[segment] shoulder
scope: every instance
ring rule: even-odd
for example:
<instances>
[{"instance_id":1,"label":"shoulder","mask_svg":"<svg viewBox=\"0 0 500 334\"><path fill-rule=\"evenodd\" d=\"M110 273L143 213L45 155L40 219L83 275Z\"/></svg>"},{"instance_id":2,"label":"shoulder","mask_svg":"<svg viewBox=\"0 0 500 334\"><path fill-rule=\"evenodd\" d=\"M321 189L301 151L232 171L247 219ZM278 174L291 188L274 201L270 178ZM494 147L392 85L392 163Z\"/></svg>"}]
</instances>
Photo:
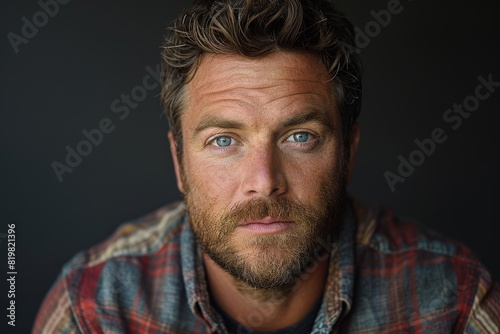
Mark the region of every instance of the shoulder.
<instances>
[{"instance_id":1,"label":"shoulder","mask_svg":"<svg viewBox=\"0 0 500 334\"><path fill-rule=\"evenodd\" d=\"M141 306L159 296L163 285L182 287L182 275L180 267L180 252L181 234L186 224L184 204L175 203L161 208L148 215L120 226L112 236L103 242L74 256L63 268L60 276L47 295L39 311L33 332L38 333L51 332L56 327L60 333L87 332L94 332L102 330L101 326L105 323L115 329L126 330L122 321L115 320L126 317L138 322L142 321L144 317L140 310ZM161 295L172 303L180 301L174 288L172 293ZM113 321L107 320L103 322L103 314L113 317ZM161 326L150 319L150 326ZM166 302L163 298L158 303Z\"/></svg>"},{"instance_id":2,"label":"shoulder","mask_svg":"<svg viewBox=\"0 0 500 334\"><path fill-rule=\"evenodd\" d=\"M453 322L455 328L470 328L475 321L481 323L481 320L473 320L482 309L487 309L491 318L482 316L491 324L494 318L500 315L500 295L489 272L474 253L464 245L414 221L398 218L392 210L376 207L368 207L355 201L354 211L358 221L356 240L357 274L361 294L370 296L371 300L390 300L393 305L404 305L396 312L421 321Z\"/></svg>"},{"instance_id":3,"label":"shoulder","mask_svg":"<svg viewBox=\"0 0 500 334\"><path fill-rule=\"evenodd\" d=\"M99 244L74 256L63 268L63 276L72 271L98 266L118 258L131 257L138 257L151 255L165 247L174 246L171 244L179 241L185 211L183 203L175 203L164 206L147 215L135 220L122 224L111 237Z\"/></svg>"},{"instance_id":4,"label":"shoulder","mask_svg":"<svg viewBox=\"0 0 500 334\"><path fill-rule=\"evenodd\" d=\"M103 304L128 302L128 297L139 294L145 298L144 292L135 291L146 285L155 282L171 285L178 285L182 281L181 270L181 236L186 224L184 204L176 203L161 208L150 214L120 226L112 236L103 242L74 256L63 268L61 276L73 305L85 306L92 300L100 300ZM147 291L148 296L152 291Z\"/></svg>"},{"instance_id":5,"label":"shoulder","mask_svg":"<svg viewBox=\"0 0 500 334\"><path fill-rule=\"evenodd\" d=\"M447 237L436 231L422 224L410 219L402 219L396 216L393 210L376 206L367 206L359 202L355 202L355 214L358 220L357 241L358 246L364 248L387 255L391 254L396 255L402 253L420 252L432 254L436 256L452 257L458 259L468 262L479 262L475 254L467 247L460 242Z\"/></svg>"}]
</instances>

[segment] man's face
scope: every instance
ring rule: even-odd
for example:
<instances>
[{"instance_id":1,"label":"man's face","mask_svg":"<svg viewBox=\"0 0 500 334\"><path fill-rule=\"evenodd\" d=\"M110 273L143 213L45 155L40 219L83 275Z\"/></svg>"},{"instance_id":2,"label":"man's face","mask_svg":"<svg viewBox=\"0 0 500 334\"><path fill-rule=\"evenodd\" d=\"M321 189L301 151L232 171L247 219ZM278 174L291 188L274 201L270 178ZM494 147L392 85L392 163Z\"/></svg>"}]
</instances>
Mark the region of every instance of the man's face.
<instances>
[{"instance_id":1,"label":"man's face","mask_svg":"<svg viewBox=\"0 0 500 334\"><path fill-rule=\"evenodd\" d=\"M326 70L318 58L310 54L279 51L263 58L250 58L234 55L204 55L194 77L186 87L186 98L182 118L183 148L181 162L173 152L179 188L184 194L192 228L204 252L221 267L238 279L256 288L275 288L291 284L309 264L319 245L318 239L326 240L338 222L344 203L345 184L352 164L343 160L340 116L336 106L332 85ZM170 133L172 152L175 147Z\"/></svg>"}]
</instances>

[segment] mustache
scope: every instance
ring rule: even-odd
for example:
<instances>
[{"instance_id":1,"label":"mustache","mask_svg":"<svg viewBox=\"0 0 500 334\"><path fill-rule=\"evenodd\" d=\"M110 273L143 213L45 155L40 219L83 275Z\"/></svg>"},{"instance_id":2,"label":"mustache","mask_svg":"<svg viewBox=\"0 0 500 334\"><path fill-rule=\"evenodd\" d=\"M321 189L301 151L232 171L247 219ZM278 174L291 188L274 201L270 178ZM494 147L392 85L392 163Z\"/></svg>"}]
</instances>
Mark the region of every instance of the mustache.
<instances>
[{"instance_id":1,"label":"mustache","mask_svg":"<svg viewBox=\"0 0 500 334\"><path fill-rule=\"evenodd\" d=\"M257 220L266 216L283 218L283 219L296 221L311 220L319 219L314 209L307 205L281 197L274 197L272 198L257 198L249 200L245 202L234 205L225 210L221 215L221 220L225 222L228 228L234 228L243 221L248 220Z\"/></svg>"}]
</instances>

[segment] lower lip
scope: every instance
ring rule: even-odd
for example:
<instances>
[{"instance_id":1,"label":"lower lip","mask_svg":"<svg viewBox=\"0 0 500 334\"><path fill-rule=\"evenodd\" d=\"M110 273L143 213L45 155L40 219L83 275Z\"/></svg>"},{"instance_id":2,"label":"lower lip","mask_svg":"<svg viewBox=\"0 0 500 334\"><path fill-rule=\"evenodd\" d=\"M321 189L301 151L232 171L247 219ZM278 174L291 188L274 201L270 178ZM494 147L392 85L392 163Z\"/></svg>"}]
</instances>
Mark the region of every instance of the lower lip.
<instances>
[{"instance_id":1,"label":"lower lip","mask_svg":"<svg viewBox=\"0 0 500 334\"><path fill-rule=\"evenodd\" d=\"M240 226L240 228L254 232L259 233L275 233L283 231L293 226L294 222L277 222L273 223L252 223Z\"/></svg>"}]
</instances>

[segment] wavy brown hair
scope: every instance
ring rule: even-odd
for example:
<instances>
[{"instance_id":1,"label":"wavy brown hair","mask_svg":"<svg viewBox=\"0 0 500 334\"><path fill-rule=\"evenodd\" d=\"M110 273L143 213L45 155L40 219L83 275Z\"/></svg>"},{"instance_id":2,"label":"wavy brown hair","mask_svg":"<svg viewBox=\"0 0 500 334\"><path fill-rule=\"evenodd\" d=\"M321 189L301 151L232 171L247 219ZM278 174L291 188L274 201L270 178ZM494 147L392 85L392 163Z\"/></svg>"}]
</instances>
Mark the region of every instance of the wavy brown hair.
<instances>
[{"instance_id":1,"label":"wavy brown hair","mask_svg":"<svg viewBox=\"0 0 500 334\"><path fill-rule=\"evenodd\" d=\"M336 89L336 100L341 113L344 148L348 150L352 126L359 115L362 89L360 60L354 50L354 36L352 24L327 0L198 0L170 24L162 53L163 67L161 101L176 142L178 155L182 155L182 142L181 119L185 86L194 75L200 57L203 53L234 54L250 57L261 57L280 50L309 52L319 56L330 74Z\"/></svg>"}]
</instances>

